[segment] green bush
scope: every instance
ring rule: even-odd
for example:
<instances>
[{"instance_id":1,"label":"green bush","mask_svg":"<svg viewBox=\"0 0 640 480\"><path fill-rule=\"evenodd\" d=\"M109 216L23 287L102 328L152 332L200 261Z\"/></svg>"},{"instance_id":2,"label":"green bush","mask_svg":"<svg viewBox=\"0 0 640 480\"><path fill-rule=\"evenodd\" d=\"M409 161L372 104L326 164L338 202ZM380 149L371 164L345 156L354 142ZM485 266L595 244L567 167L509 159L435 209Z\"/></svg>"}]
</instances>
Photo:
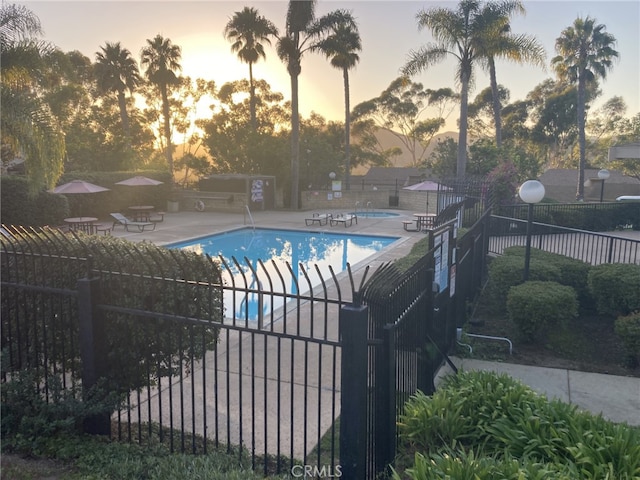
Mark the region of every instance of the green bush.
<instances>
[{"instance_id":1,"label":"green bush","mask_svg":"<svg viewBox=\"0 0 640 480\"><path fill-rule=\"evenodd\" d=\"M591 265L585 262L559 254L548 252L539 249L531 248L531 258L543 261L555 266L559 269L560 273L559 283L572 287L576 291L581 308L588 310L593 308L593 300L588 289L587 280ZM525 246L515 246L504 249L504 255L511 255L523 258L525 255ZM524 259L520 261L524 262Z\"/></svg>"},{"instance_id":2,"label":"green bush","mask_svg":"<svg viewBox=\"0 0 640 480\"><path fill-rule=\"evenodd\" d=\"M560 479L636 479L640 473L640 431L625 424L614 424L598 416L578 410L576 406L556 400L548 400L520 382L504 374L484 371L469 371L446 377L431 398L418 392L406 404L398 425L402 449L408 456L399 455L395 464L394 478L429 479L495 478Z\"/></svg>"},{"instance_id":3,"label":"green bush","mask_svg":"<svg viewBox=\"0 0 640 480\"><path fill-rule=\"evenodd\" d=\"M118 396L113 392L99 391L100 387L95 387L84 400L80 383L64 388L59 375L44 375L41 369L28 369L13 373L6 382L2 382L1 427L4 448L29 454L47 454L51 439L61 436L65 437L81 434L83 421L91 416L109 414L117 408Z\"/></svg>"},{"instance_id":4,"label":"green bush","mask_svg":"<svg viewBox=\"0 0 640 480\"><path fill-rule=\"evenodd\" d=\"M34 196L29 194L27 181L25 177L17 176L1 176L0 199L2 223L6 225L38 226L47 225L57 225L62 223L62 219L69 216L69 205L66 197L46 192L41 192Z\"/></svg>"},{"instance_id":5,"label":"green bush","mask_svg":"<svg viewBox=\"0 0 640 480\"><path fill-rule=\"evenodd\" d=\"M635 367L640 363L640 310L628 315L618 317L615 322L615 331L621 338L628 356L630 366Z\"/></svg>"},{"instance_id":6,"label":"green bush","mask_svg":"<svg viewBox=\"0 0 640 480\"><path fill-rule=\"evenodd\" d=\"M612 316L625 315L636 310L640 310L640 265L628 264L602 264L592 268L589 272L588 279L588 287L591 295L594 299L598 313Z\"/></svg>"},{"instance_id":7,"label":"green bush","mask_svg":"<svg viewBox=\"0 0 640 480\"><path fill-rule=\"evenodd\" d=\"M576 317L578 312L578 304L575 290L571 287L562 285L556 282L529 281L513 287L509 291L507 299L507 310L510 318L516 325L520 334L525 341L533 341L546 333L549 328L559 326L563 327L567 325L570 319Z\"/></svg>"},{"instance_id":8,"label":"green bush","mask_svg":"<svg viewBox=\"0 0 640 480\"><path fill-rule=\"evenodd\" d=\"M488 271L487 296L489 302L488 307L493 313L501 314L505 312L506 300L510 287L523 283L524 267L524 259L513 255L505 255L494 258L489 265ZM529 280L550 281L560 282L561 272L557 266L536 258L531 258L530 263Z\"/></svg>"},{"instance_id":9,"label":"green bush","mask_svg":"<svg viewBox=\"0 0 640 480\"><path fill-rule=\"evenodd\" d=\"M214 287L221 284L220 269L210 258L188 251L174 251L148 243L135 244L115 237L86 235L70 236L54 231L26 234L12 240L12 248L18 251L32 251L36 248L50 255L28 258L16 255L12 268L3 270L3 275L13 274L24 283L48 286L73 291L79 279L86 277L88 264L85 258L90 257L94 271L100 272L100 302L121 309L104 311L104 337L102 343L107 356L104 374L109 380L110 389L125 392L146 384L148 374L155 380L162 376L174 375L182 368L191 369L190 361L200 358L215 346L218 336L217 324L222 321L222 289ZM77 303L60 301L51 302L47 294L39 291L21 291L20 296L12 290L4 290L1 300L2 314L3 347L11 346L17 352L48 352L48 361L68 370L70 374L79 374L80 351L79 346L79 323ZM205 319L210 323L195 327L168 319L158 318L162 314L172 317ZM25 305L46 305L45 309L19 307ZM135 310L160 314L149 316L135 313ZM4 336L4 332L19 332L23 335ZM7 370L21 366L2 365Z\"/></svg>"}]
</instances>

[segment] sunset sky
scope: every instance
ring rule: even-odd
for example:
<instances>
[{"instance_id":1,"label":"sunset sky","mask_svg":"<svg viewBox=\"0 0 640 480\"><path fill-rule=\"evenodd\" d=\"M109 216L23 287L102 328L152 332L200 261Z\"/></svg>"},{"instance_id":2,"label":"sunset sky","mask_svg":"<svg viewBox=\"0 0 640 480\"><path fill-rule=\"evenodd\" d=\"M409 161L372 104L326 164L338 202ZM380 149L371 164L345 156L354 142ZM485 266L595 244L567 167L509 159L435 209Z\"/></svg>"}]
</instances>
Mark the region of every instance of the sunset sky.
<instances>
[{"instance_id":1,"label":"sunset sky","mask_svg":"<svg viewBox=\"0 0 640 480\"><path fill-rule=\"evenodd\" d=\"M139 61L139 53L149 39L159 33L181 47L183 74L215 81L218 87L226 82L248 77L248 66L239 62L222 33L225 25L235 12L246 6L254 6L283 32L288 2L284 1L206 1L182 2L155 1L22 1L40 18L46 39L65 51L78 50L94 61L96 52L107 42L120 42ZM416 12L435 6L456 7L455 2L353 0L344 2L319 0L316 10L317 17L339 8L350 9L358 24L363 46L359 64L351 73L351 106L379 95L399 73L409 51L431 41L430 33L417 29ZM512 19L512 32L534 34L547 50L547 63L555 55L554 44L561 32L579 16L590 16L606 26L606 30L616 37L620 58L602 86L603 93L596 105L618 94L627 102L629 116L640 112L640 4L639 0L617 1L531 1L524 2L528 14ZM344 120L342 74L318 54L307 54L303 59L300 80L300 111L306 118L313 110L330 120ZM498 62L498 81L511 91L511 101L524 99L527 93L542 81L554 75L549 67L546 72L537 67ZM254 65L254 77L264 79L277 91L290 99L290 82L285 66L276 55L274 46L267 49L267 59ZM457 87L454 80L455 64L450 60L413 77L427 88ZM471 99L489 84L487 76L478 67ZM457 111L450 117L447 127L454 130Z\"/></svg>"}]
</instances>

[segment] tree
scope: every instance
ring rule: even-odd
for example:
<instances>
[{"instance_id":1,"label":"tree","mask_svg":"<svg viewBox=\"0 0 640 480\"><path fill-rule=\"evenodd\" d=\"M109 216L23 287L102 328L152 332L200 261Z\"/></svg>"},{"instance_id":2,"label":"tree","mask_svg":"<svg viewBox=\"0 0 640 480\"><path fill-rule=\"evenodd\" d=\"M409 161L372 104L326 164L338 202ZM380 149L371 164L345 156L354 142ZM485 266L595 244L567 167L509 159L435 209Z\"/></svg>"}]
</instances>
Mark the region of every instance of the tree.
<instances>
[{"instance_id":1,"label":"tree","mask_svg":"<svg viewBox=\"0 0 640 480\"><path fill-rule=\"evenodd\" d=\"M468 106L468 129L474 138L486 138L492 136L496 139L496 146L498 146L497 138L493 135L496 131L495 126L495 95L491 87L487 87L477 94L474 100ZM511 93L502 85L498 85L497 95L500 106L504 102L508 102Z\"/></svg>"},{"instance_id":2,"label":"tree","mask_svg":"<svg viewBox=\"0 0 640 480\"><path fill-rule=\"evenodd\" d=\"M280 165L281 159L286 158L286 132L280 130L289 117L288 107L281 93L272 92L267 82L260 80L255 83L257 106L256 112L258 129L253 132L250 119L250 108L246 94L250 88L249 81L241 80L227 83L221 86L216 95L218 106L210 119L197 120L197 126L204 131L203 143L213 160L213 169L215 173L259 173L276 175L281 178L289 173L285 165Z\"/></svg>"},{"instance_id":3,"label":"tree","mask_svg":"<svg viewBox=\"0 0 640 480\"><path fill-rule=\"evenodd\" d=\"M473 73L473 65L479 54L475 44L480 28L477 21L479 13L479 5L476 1L464 0L458 4L457 10L441 7L434 7L428 10L421 10L417 15L418 29L429 28L436 42L425 45L416 51L411 51L407 62L401 70L403 74L411 76L416 74L426 68L442 61L449 55L453 55L458 61L458 65L456 77L460 84L460 101L459 134L456 172L459 178L464 178L466 173L467 153L467 121L468 95Z\"/></svg>"},{"instance_id":4,"label":"tree","mask_svg":"<svg viewBox=\"0 0 640 480\"><path fill-rule=\"evenodd\" d=\"M546 80L529 93L527 97L532 105L531 117L533 124L531 135L532 140L543 146L546 153L546 165L550 168L568 168L573 165L572 152L577 134L576 121L576 100L575 87L563 83L550 80Z\"/></svg>"},{"instance_id":5,"label":"tree","mask_svg":"<svg viewBox=\"0 0 640 480\"><path fill-rule=\"evenodd\" d=\"M138 65L128 49L122 47L120 42L112 43L106 42L104 47L100 47L101 51L96 53L96 64L94 70L97 83L98 91L103 94L115 93L117 97L118 101L123 132L126 137L130 138L129 116L128 118L125 93L127 90L132 93L141 82L142 80L138 69Z\"/></svg>"},{"instance_id":6,"label":"tree","mask_svg":"<svg viewBox=\"0 0 640 480\"><path fill-rule=\"evenodd\" d=\"M636 113L633 117L622 122L616 136L616 144L621 144L637 142L640 137L640 113ZM628 158L622 159L611 160L610 167L618 170L629 176L633 177L640 180L640 161L636 158Z\"/></svg>"},{"instance_id":7,"label":"tree","mask_svg":"<svg viewBox=\"0 0 640 480\"><path fill-rule=\"evenodd\" d=\"M488 3L484 8L478 0L461 0L455 10L442 7L434 7L428 10L422 10L417 15L419 29L428 28L436 43L428 43L417 50L409 52L409 59L400 71L405 75L414 75L428 67L441 62L449 55L454 56L458 62L456 76L460 84L460 105L459 134L456 172L457 178L464 178L466 173L468 121L467 117L469 92L473 79L473 65L487 56L486 40L488 33L496 29L496 22L502 23L503 18L495 12L507 12L513 8L514 1L508 0Z\"/></svg>"},{"instance_id":8,"label":"tree","mask_svg":"<svg viewBox=\"0 0 640 480\"><path fill-rule=\"evenodd\" d=\"M164 124L164 135L166 143L166 148L165 153L169 170L172 176L174 170L172 152L170 113L170 108L168 90L170 85L175 85L180 82L175 72L181 69L180 61L181 59L181 48L173 44L170 39L165 39L159 34L152 39L147 39L147 46L142 49L141 56L141 65L146 68L145 75L150 82L159 88L162 100L162 105Z\"/></svg>"},{"instance_id":9,"label":"tree","mask_svg":"<svg viewBox=\"0 0 640 480\"><path fill-rule=\"evenodd\" d=\"M502 144L501 97L497 80L495 59L500 58L520 63L528 62L543 67L545 59L544 47L532 36L524 34L512 34L508 19L515 13L525 14L525 10L520 0L497 3L489 2L484 6L482 14L488 27L482 30L480 41L480 51L490 75L490 84L492 95L492 105L496 144L499 148Z\"/></svg>"},{"instance_id":10,"label":"tree","mask_svg":"<svg viewBox=\"0 0 640 480\"><path fill-rule=\"evenodd\" d=\"M301 60L304 52L310 48L309 42L311 37L306 34L313 23L315 16L315 0L290 0L288 7L286 19L286 34L278 39L277 52L280 59L286 63L291 82L291 196L290 203L292 207L297 209L299 205L298 194L299 172L299 130L300 132L298 78L301 72Z\"/></svg>"},{"instance_id":11,"label":"tree","mask_svg":"<svg viewBox=\"0 0 640 480\"><path fill-rule=\"evenodd\" d=\"M340 17L336 12L332 12L315 21L315 10L316 0L290 0L288 7L286 19L286 31L284 36L279 37L277 45L277 52L279 57L287 66L287 70L291 79L291 183L291 205L294 209L299 207L299 185L300 137L299 98L298 78L302 71L301 62L303 55L308 51L317 50L317 45L328 33Z\"/></svg>"},{"instance_id":12,"label":"tree","mask_svg":"<svg viewBox=\"0 0 640 480\"><path fill-rule=\"evenodd\" d=\"M445 125L445 119L441 117L422 119L426 110L433 104L442 112L444 108L445 99L450 102L456 100L457 96L449 89L434 90L424 89L423 84L412 82L406 77L398 77L377 97L354 106L353 117L359 124L357 130L362 135L366 130L363 125L375 126L387 129L402 143L404 147L412 156L412 166L417 167L423 162L426 150L434 136Z\"/></svg>"},{"instance_id":13,"label":"tree","mask_svg":"<svg viewBox=\"0 0 640 480\"><path fill-rule=\"evenodd\" d=\"M350 113L350 103L349 70L355 67L359 59L358 53L362 48L361 41L357 25L350 12L339 10L322 20L329 24L329 35L316 44L316 48L326 55L333 67L342 70L343 77L345 104L345 130L344 134L345 154L345 189L350 191L350 128L351 124Z\"/></svg>"},{"instance_id":14,"label":"tree","mask_svg":"<svg viewBox=\"0 0 640 480\"><path fill-rule=\"evenodd\" d=\"M54 50L52 46L37 39L41 32L40 20L32 11L23 6L3 3L0 7L0 63L2 67L0 71L0 128L3 157L24 156L30 191L34 193L44 188L53 187L63 171L63 162L65 154L65 144L64 137L55 118L46 104L39 95L38 76L43 64L43 58Z\"/></svg>"},{"instance_id":15,"label":"tree","mask_svg":"<svg viewBox=\"0 0 640 480\"><path fill-rule=\"evenodd\" d=\"M615 37L605 31L606 25L595 23L595 19L588 17L584 18L578 17L572 26L566 28L556 40L555 46L558 55L552 59L552 63L559 78L577 85L577 122L579 153L578 179L576 197L581 202L584 198L584 171L586 167L586 137L585 133L587 94L587 87L591 84L597 84L598 79L605 79L608 72L612 67L614 59L618 58L618 53L614 48L616 41Z\"/></svg>"},{"instance_id":16,"label":"tree","mask_svg":"<svg viewBox=\"0 0 640 480\"><path fill-rule=\"evenodd\" d=\"M256 130L256 120L255 89L253 75L253 65L261 58L266 59L263 43L271 45L270 36L277 36L278 31L274 24L259 14L255 8L251 7L246 7L241 11L235 12L234 16L228 22L224 30L224 35L226 39L232 42L231 48L232 52L236 52L240 60L249 65L250 101L251 124L254 131Z\"/></svg>"},{"instance_id":17,"label":"tree","mask_svg":"<svg viewBox=\"0 0 640 480\"><path fill-rule=\"evenodd\" d=\"M443 139L438 139L435 147L426 162L427 167L431 168L433 174L441 178L453 177L455 174L458 147L457 149L457 143L453 138L447 137Z\"/></svg>"}]
</instances>

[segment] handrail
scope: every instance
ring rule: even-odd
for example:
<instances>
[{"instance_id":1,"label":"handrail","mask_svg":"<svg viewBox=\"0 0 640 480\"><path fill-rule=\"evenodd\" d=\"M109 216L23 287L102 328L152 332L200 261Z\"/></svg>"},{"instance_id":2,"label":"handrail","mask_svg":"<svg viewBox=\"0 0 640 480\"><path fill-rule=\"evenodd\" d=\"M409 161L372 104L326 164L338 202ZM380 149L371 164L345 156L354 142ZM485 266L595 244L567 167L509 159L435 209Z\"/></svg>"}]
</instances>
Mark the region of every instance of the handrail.
<instances>
[{"instance_id":1,"label":"handrail","mask_svg":"<svg viewBox=\"0 0 640 480\"><path fill-rule=\"evenodd\" d=\"M246 204L245 203L245 208L249 218L251 220L251 224L253 228L254 232L255 230L255 223L248 205ZM246 216L245 214L244 221L245 226L246 224Z\"/></svg>"}]
</instances>

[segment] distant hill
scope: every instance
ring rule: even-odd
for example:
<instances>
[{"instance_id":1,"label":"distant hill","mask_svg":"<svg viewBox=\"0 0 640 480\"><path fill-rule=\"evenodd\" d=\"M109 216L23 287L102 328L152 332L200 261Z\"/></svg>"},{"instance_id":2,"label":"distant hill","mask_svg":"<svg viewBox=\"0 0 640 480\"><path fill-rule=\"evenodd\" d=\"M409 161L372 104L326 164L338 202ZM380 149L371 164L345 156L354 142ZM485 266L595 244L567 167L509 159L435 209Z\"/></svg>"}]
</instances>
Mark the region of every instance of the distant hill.
<instances>
[{"instance_id":1,"label":"distant hill","mask_svg":"<svg viewBox=\"0 0 640 480\"><path fill-rule=\"evenodd\" d=\"M388 129L383 128L379 128L376 133L376 137L384 149L398 147L403 150L403 154L393 158L393 167L410 167L412 162L412 157L410 152L406 151L403 144L396 134ZM428 157L436 146L439 139L452 138L457 141L458 137L458 132L447 131L447 132L436 134L426 150L424 158ZM368 171L369 167L359 167L352 172L355 175L360 175L364 174ZM418 153L423 153L419 151Z\"/></svg>"}]
</instances>

